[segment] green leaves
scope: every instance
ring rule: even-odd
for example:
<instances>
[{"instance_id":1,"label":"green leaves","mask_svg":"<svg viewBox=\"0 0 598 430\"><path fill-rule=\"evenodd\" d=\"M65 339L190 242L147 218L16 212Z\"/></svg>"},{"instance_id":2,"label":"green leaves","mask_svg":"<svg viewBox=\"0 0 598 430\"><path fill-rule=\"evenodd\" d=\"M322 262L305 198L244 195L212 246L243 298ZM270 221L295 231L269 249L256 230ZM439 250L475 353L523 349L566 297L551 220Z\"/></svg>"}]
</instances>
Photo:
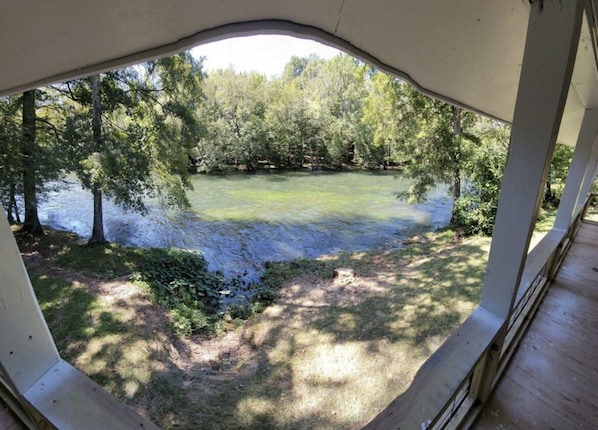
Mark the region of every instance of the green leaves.
<instances>
[{"instance_id":1,"label":"green leaves","mask_svg":"<svg viewBox=\"0 0 598 430\"><path fill-rule=\"evenodd\" d=\"M147 286L158 301L170 310L175 328L180 334L187 335L211 330L223 316L229 315L233 318L247 318L253 313L260 311L275 298L276 289L256 283L248 283L239 277L227 279L219 272L210 272L203 256L199 253L176 249L167 249L160 252L153 250L139 270L133 275L132 279Z\"/></svg>"},{"instance_id":2,"label":"green leaves","mask_svg":"<svg viewBox=\"0 0 598 430\"><path fill-rule=\"evenodd\" d=\"M148 286L158 301L171 310L173 315L175 329L182 334L189 335L194 332L200 331L208 326L211 321L215 319L218 306L219 290L222 286L222 278L208 271L206 262L201 254L175 249L169 249L164 254L150 255L139 271L133 275L133 280L143 283Z\"/></svg>"}]
</instances>

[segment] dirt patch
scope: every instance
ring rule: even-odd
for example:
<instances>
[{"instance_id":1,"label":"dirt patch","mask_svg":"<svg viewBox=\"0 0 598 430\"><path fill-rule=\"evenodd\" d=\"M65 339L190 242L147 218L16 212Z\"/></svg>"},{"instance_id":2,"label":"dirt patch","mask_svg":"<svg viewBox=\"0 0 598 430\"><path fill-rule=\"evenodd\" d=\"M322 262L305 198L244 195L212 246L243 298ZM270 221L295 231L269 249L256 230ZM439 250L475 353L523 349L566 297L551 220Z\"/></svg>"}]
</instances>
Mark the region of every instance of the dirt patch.
<instances>
[{"instance_id":1,"label":"dirt patch","mask_svg":"<svg viewBox=\"0 0 598 430\"><path fill-rule=\"evenodd\" d=\"M132 283L127 276L106 280L57 267L34 243L22 247L23 257L30 271L60 278L85 289L102 305L101 310L89 313L90 335L67 349L74 352L70 361L93 378L164 428L194 429L255 428L356 428L364 424L409 386L418 368L465 317L476 303L467 295L479 285L478 274L465 273L459 264L466 258L482 259L485 252L480 247L451 242L425 252L402 255L390 252L357 253L340 260L328 257L324 263L336 269L336 277L332 276L333 270L320 271L307 269L284 284L276 300L261 313L240 324L237 320L222 322L228 331L215 338L198 336L182 339L173 335L168 312L149 298L148 292ZM424 238L412 238L411 247L423 247L429 242ZM451 279L460 289L442 284L441 279ZM104 327L103 335L94 334L95 327ZM455 267L448 277L440 271ZM123 369L123 360L129 362L129 369ZM118 330L130 330L125 335Z\"/></svg>"}]
</instances>

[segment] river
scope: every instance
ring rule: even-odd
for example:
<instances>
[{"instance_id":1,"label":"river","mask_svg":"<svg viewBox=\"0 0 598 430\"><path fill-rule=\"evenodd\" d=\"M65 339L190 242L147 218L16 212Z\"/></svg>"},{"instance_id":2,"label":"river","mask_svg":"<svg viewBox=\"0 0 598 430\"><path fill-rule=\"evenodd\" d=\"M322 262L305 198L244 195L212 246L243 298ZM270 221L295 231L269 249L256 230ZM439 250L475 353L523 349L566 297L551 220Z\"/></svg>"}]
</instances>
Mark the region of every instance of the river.
<instances>
[{"instance_id":1,"label":"river","mask_svg":"<svg viewBox=\"0 0 598 430\"><path fill-rule=\"evenodd\" d=\"M147 247L174 247L202 251L212 270L220 270L230 276L248 273L251 278L258 276L265 262L289 260L301 257L312 258L342 251L356 251L383 247L399 247L403 239L419 231L434 229L446 225L450 217L451 204L445 190L437 190L425 204L411 205L396 198L394 193L406 189L408 183L391 172L288 172L271 173L219 175L196 175L192 177L193 189L188 194L192 207L187 210L164 209L157 204L150 204L146 215L124 210L109 201L104 201L104 219L106 239L126 246ZM46 199L39 206L39 216L42 223L57 229L72 231L86 239L91 233L93 206L91 193L76 183L72 183L63 190L49 193Z\"/></svg>"}]
</instances>

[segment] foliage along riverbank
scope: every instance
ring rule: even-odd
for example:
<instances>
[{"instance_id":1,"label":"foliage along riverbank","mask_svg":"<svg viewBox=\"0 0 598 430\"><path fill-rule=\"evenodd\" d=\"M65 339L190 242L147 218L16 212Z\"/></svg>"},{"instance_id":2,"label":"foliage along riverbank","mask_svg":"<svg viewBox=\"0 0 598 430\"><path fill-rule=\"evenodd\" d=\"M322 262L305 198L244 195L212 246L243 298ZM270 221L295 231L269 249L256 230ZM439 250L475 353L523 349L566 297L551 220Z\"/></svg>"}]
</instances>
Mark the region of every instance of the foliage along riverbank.
<instances>
[{"instance_id":1,"label":"foliage along riverbank","mask_svg":"<svg viewBox=\"0 0 598 430\"><path fill-rule=\"evenodd\" d=\"M264 282L280 291L272 304L244 322L230 317L220 319L212 338L203 336L179 337L173 331L173 324L163 306L152 300L148 290L130 282L130 274L142 268L150 255L168 251L127 249L112 245L88 247L78 243L73 235L49 231L45 238L32 240L16 235L39 301L62 356L127 403L166 429L279 428L352 428L364 424L408 386L418 368L478 304L490 239L481 237L459 238L450 229L412 237L402 249L350 253L314 260L301 260L269 265ZM333 277L333 268L346 268L345 277ZM544 217L539 230L546 230L554 218Z\"/></svg>"}]
</instances>

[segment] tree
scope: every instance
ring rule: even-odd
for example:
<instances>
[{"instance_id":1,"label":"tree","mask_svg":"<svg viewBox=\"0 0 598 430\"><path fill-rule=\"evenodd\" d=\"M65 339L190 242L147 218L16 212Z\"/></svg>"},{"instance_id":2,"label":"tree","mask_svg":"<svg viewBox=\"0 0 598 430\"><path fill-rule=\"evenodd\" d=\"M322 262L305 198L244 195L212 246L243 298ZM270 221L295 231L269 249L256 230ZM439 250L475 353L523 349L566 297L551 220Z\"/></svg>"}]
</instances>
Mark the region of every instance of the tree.
<instances>
[{"instance_id":1,"label":"tree","mask_svg":"<svg viewBox=\"0 0 598 430\"><path fill-rule=\"evenodd\" d=\"M471 132L479 116L441 101L432 99L425 96L412 87L405 88L409 95L410 103L404 105L404 109L410 109L408 115L416 120L416 125L400 131L407 134L400 137L401 149L405 161L404 175L413 181L409 190L399 196L414 202L419 202L425 199L428 192L440 184L448 184L453 202L452 221L455 221L455 204L461 196L461 184L464 168L468 159L473 155L474 143L479 139Z\"/></svg>"},{"instance_id":2,"label":"tree","mask_svg":"<svg viewBox=\"0 0 598 430\"><path fill-rule=\"evenodd\" d=\"M186 52L175 56L148 63L143 66L117 70L102 75L63 84L59 89L69 100L67 125L63 138L70 150L72 166L83 186L92 191L94 198L94 225L89 244L105 242L102 218L102 199L105 195L122 207L142 212L147 212L146 197L155 197L168 206L188 206L185 190L190 187L187 168L189 163L190 149L199 138L201 131L194 115L201 92L199 85L201 78L201 63L195 60Z\"/></svg>"},{"instance_id":3,"label":"tree","mask_svg":"<svg viewBox=\"0 0 598 430\"><path fill-rule=\"evenodd\" d=\"M103 195L105 190L107 195L115 191L108 188L106 181L105 168L109 164L107 142L103 133L103 115L116 112L122 105L130 105L129 97L124 93L125 89L115 85L116 80L125 78L123 73L119 78L119 72L111 72L102 79L102 75L95 75L89 78L68 82L61 89L62 93L69 97L71 109L67 111L66 129L64 135L64 139L70 150L72 167L83 186L91 191L93 196L93 213L92 232L87 244L101 244L106 242L103 223ZM103 101L102 92L106 95ZM102 102L105 101L105 109Z\"/></svg>"},{"instance_id":4,"label":"tree","mask_svg":"<svg viewBox=\"0 0 598 430\"><path fill-rule=\"evenodd\" d=\"M365 101L363 121L372 131L374 147L385 147L388 159L401 164L403 176L411 180L412 184L406 192L398 193L398 197L416 203L425 200L430 191L443 184L447 184L453 203L450 223L466 234L491 234L494 222L499 189L506 156L509 132L507 127L455 106L425 96L409 85L393 78L380 76L379 72L373 71L370 80L370 90Z\"/></svg>"},{"instance_id":5,"label":"tree","mask_svg":"<svg viewBox=\"0 0 598 430\"><path fill-rule=\"evenodd\" d=\"M491 235L494 227L502 178L507 156L510 131L510 127L492 120L479 117L475 129L475 133L478 138L477 144L469 159L465 161L464 170L467 174L467 179L464 191L455 204L452 222L464 235L472 235L476 234Z\"/></svg>"},{"instance_id":6,"label":"tree","mask_svg":"<svg viewBox=\"0 0 598 430\"><path fill-rule=\"evenodd\" d=\"M558 207L562 193L562 189L564 185L573 156L573 148L562 144L557 143L553 155L551 162L549 173L547 177L545 192L543 201L543 205L547 207ZM554 184L558 187L556 189L552 188Z\"/></svg>"},{"instance_id":7,"label":"tree","mask_svg":"<svg viewBox=\"0 0 598 430\"><path fill-rule=\"evenodd\" d=\"M268 95L269 98L265 115L265 120L268 139L268 158L274 162L278 167L289 168L302 168L308 160L313 170L317 169L320 162L326 155L326 148L324 140L322 123L318 119L318 114L314 110L314 106L304 88L306 81L301 75L311 61L317 61L316 57L301 59L293 57L286 67L282 77L270 83Z\"/></svg>"},{"instance_id":8,"label":"tree","mask_svg":"<svg viewBox=\"0 0 598 430\"><path fill-rule=\"evenodd\" d=\"M91 76L92 108L92 158L97 166L100 162L99 158L104 149L102 139L102 112L100 86L100 75ZM93 219L92 234L87 244L101 244L106 243L104 232L103 223L102 192L102 185L99 177L91 174L91 188L93 196Z\"/></svg>"},{"instance_id":9,"label":"tree","mask_svg":"<svg viewBox=\"0 0 598 430\"><path fill-rule=\"evenodd\" d=\"M415 138L418 125L416 111L412 105L412 98L413 92L407 83L384 73L371 69L368 74L369 78L366 82L368 92L363 104L363 112L362 123L369 128L371 137L369 152L364 151L363 160L366 165L372 167L382 165L385 169L390 165L403 163L406 159L402 152L402 143Z\"/></svg>"},{"instance_id":10,"label":"tree","mask_svg":"<svg viewBox=\"0 0 598 430\"><path fill-rule=\"evenodd\" d=\"M140 137L144 135L151 154L149 171L152 175L151 194L159 198L166 206L189 207L186 190L191 188L189 177L190 160L198 142L206 135L206 127L199 117L198 111L204 99L203 86L205 75L202 70L202 60L197 60L187 51L145 64L146 76L144 98L134 122L137 126L145 124L136 131Z\"/></svg>"},{"instance_id":11,"label":"tree","mask_svg":"<svg viewBox=\"0 0 598 430\"><path fill-rule=\"evenodd\" d=\"M202 171L222 170L227 164L245 168L249 171L256 170L260 159L266 158L266 134L264 126L266 82L265 77L256 73L248 73L237 74L231 69L217 71L208 76L205 82L205 92L206 100L201 113L207 126L207 132L205 137L199 144L197 149Z\"/></svg>"},{"instance_id":12,"label":"tree","mask_svg":"<svg viewBox=\"0 0 598 430\"><path fill-rule=\"evenodd\" d=\"M354 162L355 152L364 146L371 139L367 133L368 129L364 127L361 120L362 115L362 100L367 96L364 80L367 68L364 64L345 54L340 54L325 62L314 78L310 77L310 81L305 88L310 94L312 103L316 106L314 113L322 125L327 152L325 161L337 169ZM310 70L308 65L303 75Z\"/></svg>"},{"instance_id":13,"label":"tree","mask_svg":"<svg viewBox=\"0 0 598 430\"><path fill-rule=\"evenodd\" d=\"M21 97L14 96L0 99L0 197L7 214L8 221L12 224L21 222L16 196L21 193L22 175L23 170L21 162L22 158L20 154L21 149L22 129L21 122L23 118L18 116L22 108L22 102Z\"/></svg>"},{"instance_id":14,"label":"tree","mask_svg":"<svg viewBox=\"0 0 598 430\"><path fill-rule=\"evenodd\" d=\"M23 93L22 100L22 119L23 137L21 143L24 206L25 210L24 221L22 230L36 236L43 235L44 231L39 220L37 206L36 175L37 168L36 163L36 109L35 105L36 91L32 90Z\"/></svg>"},{"instance_id":15,"label":"tree","mask_svg":"<svg viewBox=\"0 0 598 430\"><path fill-rule=\"evenodd\" d=\"M0 99L0 156L2 160L0 167L0 195L7 212L9 222L20 222L20 211L17 205L21 196L24 200L25 214L24 230L34 235L43 234L37 211L38 202L42 199L50 184L55 184L62 174L64 166L64 158L59 143L62 125L59 118L56 100L49 89L36 89L21 95Z\"/></svg>"}]
</instances>

